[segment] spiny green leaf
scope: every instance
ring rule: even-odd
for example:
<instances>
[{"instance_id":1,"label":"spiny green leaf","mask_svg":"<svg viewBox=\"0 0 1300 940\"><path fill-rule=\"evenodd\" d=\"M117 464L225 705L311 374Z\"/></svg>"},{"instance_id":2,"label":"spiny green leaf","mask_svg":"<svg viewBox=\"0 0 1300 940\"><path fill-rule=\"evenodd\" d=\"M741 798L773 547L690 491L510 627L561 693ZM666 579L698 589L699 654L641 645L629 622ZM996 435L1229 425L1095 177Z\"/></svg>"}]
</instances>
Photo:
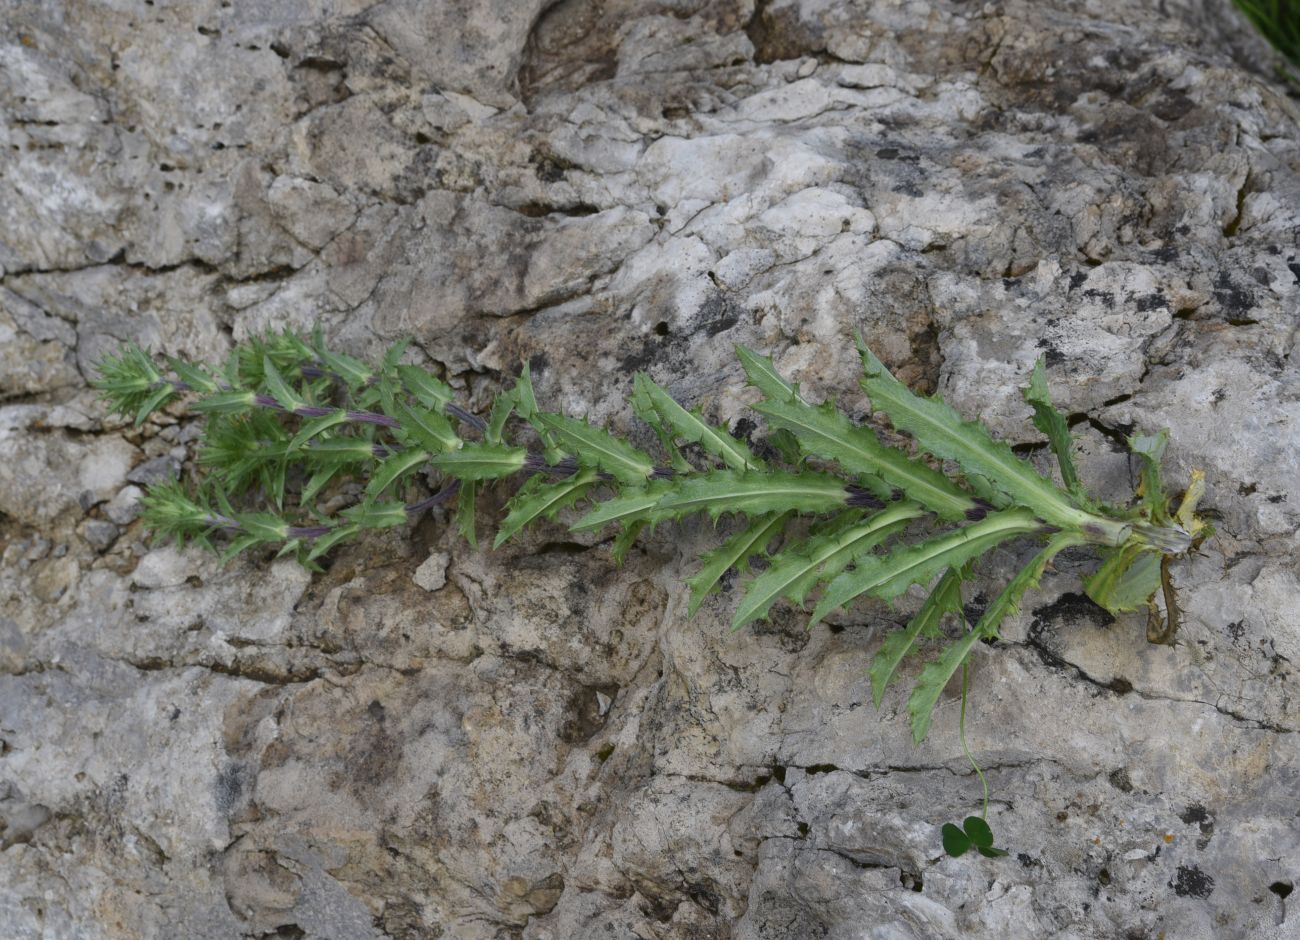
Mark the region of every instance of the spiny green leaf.
<instances>
[{"instance_id":1,"label":"spiny green leaf","mask_svg":"<svg viewBox=\"0 0 1300 940\"><path fill-rule=\"evenodd\" d=\"M509 512L501 524L493 547L497 548L525 526L540 517L552 518L559 510L571 505L579 498L596 482L597 476L595 472L588 470L577 473L567 480L555 483L543 483L541 477L532 477L508 503Z\"/></svg>"},{"instance_id":2,"label":"spiny green leaf","mask_svg":"<svg viewBox=\"0 0 1300 940\"><path fill-rule=\"evenodd\" d=\"M703 567L685 583L692 589L687 615L693 617L706 597L717 585L725 573L733 567L746 570L749 556L765 554L767 544L782 531L791 514L787 511L755 518L716 549L702 556Z\"/></svg>"},{"instance_id":3,"label":"spiny green leaf","mask_svg":"<svg viewBox=\"0 0 1300 940\"><path fill-rule=\"evenodd\" d=\"M510 475L522 469L527 453L526 448L484 443L469 443L459 450L436 457L432 460L433 465L451 476L463 480L475 480L496 479Z\"/></svg>"},{"instance_id":4,"label":"spiny green leaf","mask_svg":"<svg viewBox=\"0 0 1300 940\"><path fill-rule=\"evenodd\" d=\"M401 434L433 453L451 452L460 448L463 442L455 432L447 418L437 411L416 405L410 406L395 400L391 404L390 414L401 422Z\"/></svg>"},{"instance_id":5,"label":"spiny green leaf","mask_svg":"<svg viewBox=\"0 0 1300 940\"><path fill-rule=\"evenodd\" d=\"M639 534L647 524L643 519L624 526L616 537L611 548L611 556L616 565L621 566Z\"/></svg>"},{"instance_id":6,"label":"spiny green leaf","mask_svg":"<svg viewBox=\"0 0 1300 940\"><path fill-rule=\"evenodd\" d=\"M316 496L343 467L343 463L327 465L315 471L303 487L299 498L302 505L310 504Z\"/></svg>"},{"instance_id":7,"label":"spiny green leaf","mask_svg":"<svg viewBox=\"0 0 1300 940\"><path fill-rule=\"evenodd\" d=\"M1110 551L1097 571L1083 579L1085 594L1113 615L1134 611L1147 605L1160 587L1160 568L1161 556L1158 552L1145 550L1145 545L1129 544Z\"/></svg>"},{"instance_id":8,"label":"spiny green leaf","mask_svg":"<svg viewBox=\"0 0 1300 940\"><path fill-rule=\"evenodd\" d=\"M608 499L596 504L590 511L571 526L572 531L583 531L595 529L612 522L627 523L638 521L658 521L652 511L662 498L673 489L672 481L654 481L644 487L627 489Z\"/></svg>"},{"instance_id":9,"label":"spiny green leaf","mask_svg":"<svg viewBox=\"0 0 1300 940\"><path fill-rule=\"evenodd\" d=\"M149 355L136 344L130 344L121 348L117 354L106 356L95 365L95 377L92 384L115 413L128 417L135 417L144 402L159 388L171 386L164 382L161 374Z\"/></svg>"},{"instance_id":10,"label":"spiny green leaf","mask_svg":"<svg viewBox=\"0 0 1300 940\"><path fill-rule=\"evenodd\" d=\"M770 567L750 582L744 596L733 617L732 628L736 629L753 620L766 616L772 605L781 597L787 597L800 604L806 594L818 581L836 574L856 558L869 551L890 535L900 530L911 520L924 514L924 510L915 503L905 502L896 504L843 531L811 537L799 545L788 547L775 557Z\"/></svg>"},{"instance_id":11,"label":"spiny green leaf","mask_svg":"<svg viewBox=\"0 0 1300 940\"><path fill-rule=\"evenodd\" d=\"M1140 492L1142 503L1148 510L1152 522L1163 524L1168 521L1168 498L1164 490L1160 472L1160 467L1168 442L1168 429L1163 429L1154 435L1133 435L1128 438L1129 449L1140 458L1142 464Z\"/></svg>"},{"instance_id":12,"label":"spiny green leaf","mask_svg":"<svg viewBox=\"0 0 1300 940\"><path fill-rule=\"evenodd\" d=\"M655 509L663 512L665 518L678 518L695 513L707 511L713 519L729 511L753 516L783 510L817 513L829 512L844 508L847 498L844 482L834 477L810 471L796 474L782 471L761 472L751 471L717 470L682 480L658 502Z\"/></svg>"},{"instance_id":13,"label":"spiny green leaf","mask_svg":"<svg viewBox=\"0 0 1300 940\"><path fill-rule=\"evenodd\" d=\"M710 426L698 414L686 410L644 373L637 373L634 382L637 392L645 397L655 411L677 436L688 442L697 444L706 452L721 459L726 465L736 470L759 469L763 465L750 451L747 445L723 429Z\"/></svg>"},{"instance_id":14,"label":"spiny green leaf","mask_svg":"<svg viewBox=\"0 0 1300 940\"><path fill-rule=\"evenodd\" d=\"M360 530L359 526L353 524L335 525L328 533L315 539L307 556L307 560L311 561L324 555L336 545L357 534Z\"/></svg>"},{"instance_id":15,"label":"spiny green leaf","mask_svg":"<svg viewBox=\"0 0 1300 940\"><path fill-rule=\"evenodd\" d=\"M608 472L624 484L639 485L645 482L654 468L651 460L646 454L602 429L592 426L586 422L555 414L538 414L540 421L572 450L582 466Z\"/></svg>"},{"instance_id":16,"label":"spiny green leaf","mask_svg":"<svg viewBox=\"0 0 1300 940\"><path fill-rule=\"evenodd\" d=\"M142 402L134 418L134 426L140 427L151 413L169 400L175 393L171 385L162 385L149 394Z\"/></svg>"},{"instance_id":17,"label":"spiny green leaf","mask_svg":"<svg viewBox=\"0 0 1300 940\"><path fill-rule=\"evenodd\" d=\"M514 390L514 397L516 401L516 406L521 418L531 422L539 412L531 380L530 363L526 361L522 365L520 374Z\"/></svg>"},{"instance_id":18,"label":"spiny green leaf","mask_svg":"<svg viewBox=\"0 0 1300 940\"><path fill-rule=\"evenodd\" d=\"M147 529L158 534L175 538L182 542L187 538L195 537L216 527L220 524L205 498L191 496L178 481L169 480L151 486L141 499L141 517Z\"/></svg>"},{"instance_id":19,"label":"spiny green leaf","mask_svg":"<svg viewBox=\"0 0 1300 940\"><path fill-rule=\"evenodd\" d=\"M253 535L242 535L233 539L226 547L219 560L223 565L229 562L241 553L261 543L263 540Z\"/></svg>"},{"instance_id":20,"label":"spiny green leaf","mask_svg":"<svg viewBox=\"0 0 1300 940\"><path fill-rule=\"evenodd\" d=\"M253 407L255 403L255 393L247 390L231 389L233 390L219 392L205 397L196 402L191 406L194 411L206 414L230 414L245 411Z\"/></svg>"},{"instance_id":21,"label":"spiny green leaf","mask_svg":"<svg viewBox=\"0 0 1300 940\"><path fill-rule=\"evenodd\" d=\"M964 421L956 411L937 398L920 398L896 380L858 337L864 367L863 387L875 407L887 415L895 428L911 435L919 446L937 458L955 460L967 473L981 475L1020 505L1031 509L1043 520L1061 527L1079 527L1093 520L1090 515L1074 506L1068 496L1038 474L1032 466L1018 458L1006 443L994 439L982 424Z\"/></svg>"},{"instance_id":22,"label":"spiny green leaf","mask_svg":"<svg viewBox=\"0 0 1300 940\"><path fill-rule=\"evenodd\" d=\"M1065 486L1078 499L1083 493L1072 455L1072 440L1066 418L1053 405L1047 383L1045 358L1041 357L1036 361L1029 386L1023 390L1024 397L1034 410L1032 422L1037 429L1046 436L1057 459Z\"/></svg>"},{"instance_id":23,"label":"spiny green leaf","mask_svg":"<svg viewBox=\"0 0 1300 940\"><path fill-rule=\"evenodd\" d=\"M235 520L244 532L262 541L281 541L287 536L288 525L282 518L270 513L240 513L235 516Z\"/></svg>"},{"instance_id":24,"label":"spiny green leaf","mask_svg":"<svg viewBox=\"0 0 1300 940\"><path fill-rule=\"evenodd\" d=\"M429 461L431 455L426 451L419 448L400 452L383 460L375 469L366 490L368 498L374 499L381 495L389 486L412 471Z\"/></svg>"},{"instance_id":25,"label":"spiny green leaf","mask_svg":"<svg viewBox=\"0 0 1300 940\"><path fill-rule=\"evenodd\" d=\"M500 392L494 400L490 413L484 437L487 442L493 444L502 444L504 429L515 407L515 395L513 391Z\"/></svg>"},{"instance_id":26,"label":"spiny green leaf","mask_svg":"<svg viewBox=\"0 0 1300 940\"><path fill-rule=\"evenodd\" d=\"M851 473L875 477L925 506L945 520L960 520L976 506L974 499L937 471L891 447L886 446L868 429L854 425L844 414L828 404L817 408L795 397L787 401L763 401L755 405L755 410L765 415L771 423L789 430L795 435L805 453L835 461Z\"/></svg>"},{"instance_id":27,"label":"spiny green leaf","mask_svg":"<svg viewBox=\"0 0 1300 940\"><path fill-rule=\"evenodd\" d=\"M763 356L741 345L736 345L736 351L750 385L761 390L770 401L787 401L798 396L797 386L786 381L776 370L770 357Z\"/></svg>"},{"instance_id":28,"label":"spiny green leaf","mask_svg":"<svg viewBox=\"0 0 1300 940\"><path fill-rule=\"evenodd\" d=\"M960 613L962 608L961 586L963 570L959 567L950 567L941 577L918 612L909 622L905 629L895 630L888 635L873 659L869 672L874 706L879 709L886 690L899 666L921 637L935 632L944 616L951 613Z\"/></svg>"},{"instance_id":29,"label":"spiny green leaf","mask_svg":"<svg viewBox=\"0 0 1300 940\"><path fill-rule=\"evenodd\" d=\"M290 387L283 378L269 355L264 357L263 368L266 385L271 395L284 410L290 412L307 404L306 400Z\"/></svg>"},{"instance_id":30,"label":"spiny green leaf","mask_svg":"<svg viewBox=\"0 0 1300 940\"><path fill-rule=\"evenodd\" d=\"M344 437L337 437L314 442L302 450L303 456L310 461L323 465L333 465L374 460L374 445L369 441L360 438Z\"/></svg>"},{"instance_id":31,"label":"spiny green leaf","mask_svg":"<svg viewBox=\"0 0 1300 940\"><path fill-rule=\"evenodd\" d=\"M1034 558L1013 577L985 611L976 626L945 649L941 655L924 667L909 698L908 707L914 740L918 745L926 737L934 708L943 690L979 640L996 636L1002 620L1015 609L1026 591L1037 584L1048 562L1061 550L1083 541L1077 532L1058 532Z\"/></svg>"},{"instance_id":32,"label":"spiny green leaf","mask_svg":"<svg viewBox=\"0 0 1300 940\"><path fill-rule=\"evenodd\" d=\"M472 549L477 549L476 509L477 485L472 479L462 483L457 496L457 506L455 521L458 531L467 542Z\"/></svg>"},{"instance_id":33,"label":"spiny green leaf","mask_svg":"<svg viewBox=\"0 0 1300 940\"><path fill-rule=\"evenodd\" d=\"M396 369L403 385L425 408L441 413L442 409L454 397L450 387L424 369L411 365L398 365Z\"/></svg>"},{"instance_id":34,"label":"spiny green leaf","mask_svg":"<svg viewBox=\"0 0 1300 940\"><path fill-rule=\"evenodd\" d=\"M926 582L948 567L959 566L991 549L1004 541L1039 530L1042 526L1028 510L1016 508L997 512L976 523L907 547L897 548L887 556L870 556L862 560L854 570L844 572L829 584L814 612L809 627L813 626L833 610L842 607L858 596L864 594L891 601L914 583Z\"/></svg>"},{"instance_id":35,"label":"spiny green leaf","mask_svg":"<svg viewBox=\"0 0 1300 940\"><path fill-rule=\"evenodd\" d=\"M200 394L209 394L219 390L219 384L206 369L176 357L166 356L168 365L190 389Z\"/></svg>"},{"instance_id":36,"label":"spiny green leaf","mask_svg":"<svg viewBox=\"0 0 1300 940\"><path fill-rule=\"evenodd\" d=\"M368 500L344 510L339 514L361 528L387 528L404 524L408 520L404 504L396 501L382 502L373 502Z\"/></svg>"},{"instance_id":37,"label":"spiny green leaf","mask_svg":"<svg viewBox=\"0 0 1300 940\"><path fill-rule=\"evenodd\" d=\"M348 417L346 410L339 409L328 414L305 421L288 445L288 451L296 451L313 438L332 427L347 421Z\"/></svg>"},{"instance_id":38,"label":"spiny green leaf","mask_svg":"<svg viewBox=\"0 0 1300 940\"><path fill-rule=\"evenodd\" d=\"M334 353L318 345L316 352L322 363L330 372L342 379L345 384L352 388L360 388L366 386L372 378L374 374L371 369L359 360L344 354Z\"/></svg>"},{"instance_id":39,"label":"spiny green leaf","mask_svg":"<svg viewBox=\"0 0 1300 940\"><path fill-rule=\"evenodd\" d=\"M652 428L669 458L671 467L678 473L694 473L694 468L682 455L676 443L671 426L667 424L655 406L647 384L642 380L639 372L634 380L631 402L635 414Z\"/></svg>"}]
</instances>

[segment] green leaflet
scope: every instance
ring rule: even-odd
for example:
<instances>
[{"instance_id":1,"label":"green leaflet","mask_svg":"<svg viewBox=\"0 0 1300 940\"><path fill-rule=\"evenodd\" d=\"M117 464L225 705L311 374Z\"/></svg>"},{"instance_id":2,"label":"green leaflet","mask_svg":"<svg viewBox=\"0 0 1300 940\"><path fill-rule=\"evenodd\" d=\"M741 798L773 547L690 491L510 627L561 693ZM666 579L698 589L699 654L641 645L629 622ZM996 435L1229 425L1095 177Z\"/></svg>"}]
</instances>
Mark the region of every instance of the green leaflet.
<instances>
[{"instance_id":1,"label":"green leaflet","mask_svg":"<svg viewBox=\"0 0 1300 940\"><path fill-rule=\"evenodd\" d=\"M652 511L665 494L671 491L671 481L655 481L643 488L630 489L599 503L570 527L574 531L583 531L595 529L612 522L629 523L640 521L658 521Z\"/></svg>"},{"instance_id":2,"label":"green leaflet","mask_svg":"<svg viewBox=\"0 0 1300 940\"><path fill-rule=\"evenodd\" d=\"M543 413L537 416L541 422L572 450L582 466L608 472L621 482L634 485L643 484L654 468L653 462L646 454L602 429L594 427L587 423L560 415Z\"/></svg>"},{"instance_id":3,"label":"green leaflet","mask_svg":"<svg viewBox=\"0 0 1300 940\"><path fill-rule=\"evenodd\" d=\"M912 584L928 581L947 567L960 566L1006 540L1040 530L1042 526L1028 510L1014 508L991 514L981 521L910 546L897 548L886 557L870 556L862 560L854 570L842 573L828 585L812 616L810 628L830 613L862 594L892 601Z\"/></svg>"},{"instance_id":4,"label":"green leaflet","mask_svg":"<svg viewBox=\"0 0 1300 940\"><path fill-rule=\"evenodd\" d=\"M540 517L552 518L559 510L571 505L598 480L595 472L588 470L576 474L567 480L556 483L543 483L541 477L532 477L508 503L509 512L501 524L493 547L497 548L529 523Z\"/></svg>"},{"instance_id":5,"label":"green leaflet","mask_svg":"<svg viewBox=\"0 0 1300 940\"><path fill-rule=\"evenodd\" d=\"M431 455L426 451L417 449L401 452L382 461L375 469L366 490L367 496L371 499L378 497L392 484L410 472L428 461Z\"/></svg>"},{"instance_id":6,"label":"green leaflet","mask_svg":"<svg viewBox=\"0 0 1300 940\"><path fill-rule=\"evenodd\" d=\"M920 503L944 519L952 521L963 519L976 505L972 497L935 470L893 448L887 447L868 429L856 426L830 403L817 408L796 397L786 401L762 401L754 406L755 410L765 415L770 423L793 432L806 453L835 461L851 473L873 476L902 491L907 497Z\"/></svg>"},{"instance_id":7,"label":"green leaflet","mask_svg":"<svg viewBox=\"0 0 1300 940\"><path fill-rule=\"evenodd\" d=\"M1077 499L1084 496L1072 455L1072 440L1066 418L1053 405L1047 383L1045 357L1040 357L1035 364L1029 387L1023 389L1023 395L1034 411L1032 422L1037 429L1047 437L1052 450L1057 459L1065 486Z\"/></svg>"},{"instance_id":8,"label":"green leaflet","mask_svg":"<svg viewBox=\"0 0 1300 940\"><path fill-rule=\"evenodd\" d=\"M522 469L527 452L525 448L483 443L468 443L458 450L435 457L431 462L437 468L452 476L462 480L475 480L496 479L510 475Z\"/></svg>"},{"instance_id":9,"label":"green leaflet","mask_svg":"<svg viewBox=\"0 0 1300 940\"><path fill-rule=\"evenodd\" d=\"M1095 573L1084 578L1085 594L1113 615L1134 611L1148 604L1160 586L1160 554L1136 543L1111 550Z\"/></svg>"},{"instance_id":10,"label":"green leaflet","mask_svg":"<svg viewBox=\"0 0 1300 940\"><path fill-rule=\"evenodd\" d=\"M1162 524L1168 522L1168 498L1165 493L1160 473L1160 467L1168 442L1168 429L1163 429L1154 435L1133 435L1128 438L1129 449L1140 458L1142 465L1140 493L1143 506L1147 508L1150 520Z\"/></svg>"},{"instance_id":11,"label":"green leaflet","mask_svg":"<svg viewBox=\"0 0 1300 940\"><path fill-rule=\"evenodd\" d=\"M924 510L915 503L906 502L893 505L844 531L812 536L799 545L783 549L773 560L771 566L748 584L744 597L733 616L732 628L736 629L753 620L766 616L774 602L784 596L800 604L809 590L819 581L837 574L846 565L901 529L911 520L924 515Z\"/></svg>"},{"instance_id":12,"label":"green leaflet","mask_svg":"<svg viewBox=\"0 0 1300 940\"><path fill-rule=\"evenodd\" d=\"M720 546L704 555L702 568L686 582L692 591L687 614L693 617L706 597L717 585L725 573L733 567L747 570L747 559L753 555L764 554L766 547L783 529L791 514L787 511L758 517L728 539Z\"/></svg>"},{"instance_id":13,"label":"green leaflet","mask_svg":"<svg viewBox=\"0 0 1300 940\"><path fill-rule=\"evenodd\" d=\"M1025 462L1019 459L1005 442L995 440L980 423L963 421L957 412L938 398L920 398L897 381L859 338L858 342L864 365L863 387L875 407L887 415L895 428L910 434L921 448L938 458L954 460L968 473L982 476L1013 499L1016 504L1031 509L1043 520L1059 527L1078 527L1093 521L1094 517L1072 505L1066 496Z\"/></svg>"},{"instance_id":14,"label":"green leaflet","mask_svg":"<svg viewBox=\"0 0 1300 940\"><path fill-rule=\"evenodd\" d=\"M305 421L288 445L288 451L296 451L317 435L330 428L347 421L348 417L347 410L339 409L331 413Z\"/></svg>"},{"instance_id":15,"label":"green leaflet","mask_svg":"<svg viewBox=\"0 0 1300 940\"><path fill-rule=\"evenodd\" d=\"M442 409L454 397L451 388L425 370L412 365L397 365L396 369L402 384L425 408L441 413Z\"/></svg>"},{"instance_id":16,"label":"green leaflet","mask_svg":"<svg viewBox=\"0 0 1300 940\"><path fill-rule=\"evenodd\" d=\"M783 379L776 370L770 357L763 356L743 346L736 345L736 354L740 360L750 385L761 390L770 401L787 401L798 397L797 387Z\"/></svg>"},{"instance_id":17,"label":"green leaflet","mask_svg":"<svg viewBox=\"0 0 1300 940\"><path fill-rule=\"evenodd\" d=\"M903 660L914 647L919 638L936 633L942 618L949 613L960 614L962 609L961 584L963 579L961 567L951 567L942 575L922 606L904 629L893 631L888 635L873 659L869 672L874 706L879 709L889 684Z\"/></svg>"},{"instance_id":18,"label":"green leaflet","mask_svg":"<svg viewBox=\"0 0 1300 940\"><path fill-rule=\"evenodd\" d=\"M946 647L942 654L924 667L909 698L908 707L914 740L918 745L926 737L934 708L943 690L979 640L994 637L1003 619L1017 608L1020 600L1027 591L1038 583L1047 564L1058 552L1071 545L1081 544L1083 540L1079 533L1059 532L1050 539L1047 545L1023 568L1013 577L985 611L978 624L955 642Z\"/></svg>"},{"instance_id":19,"label":"green leaflet","mask_svg":"<svg viewBox=\"0 0 1300 940\"><path fill-rule=\"evenodd\" d=\"M751 516L785 510L816 513L829 512L845 507L847 496L843 481L829 475L808 471L796 474L782 471L755 472L751 471L717 470L675 482L674 488L659 501L655 508L663 512L663 518L681 518L692 513L707 512L714 519L726 512L744 513Z\"/></svg>"},{"instance_id":20,"label":"green leaflet","mask_svg":"<svg viewBox=\"0 0 1300 940\"><path fill-rule=\"evenodd\" d=\"M643 395L653 409L677 436L688 442L697 444L708 453L719 458L728 466L735 470L758 469L763 465L750 451L747 445L734 437L724 429L711 426L702 420L698 414L686 410L644 373L638 372L634 380L635 394Z\"/></svg>"}]
</instances>

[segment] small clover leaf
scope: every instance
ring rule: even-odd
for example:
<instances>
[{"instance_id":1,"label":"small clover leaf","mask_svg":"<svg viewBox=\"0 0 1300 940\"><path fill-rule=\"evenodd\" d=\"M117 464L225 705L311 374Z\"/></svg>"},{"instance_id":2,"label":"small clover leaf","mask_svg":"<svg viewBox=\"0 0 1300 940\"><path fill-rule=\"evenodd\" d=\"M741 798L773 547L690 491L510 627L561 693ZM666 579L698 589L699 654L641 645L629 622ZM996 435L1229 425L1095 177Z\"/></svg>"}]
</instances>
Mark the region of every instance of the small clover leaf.
<instances>
[{"instance_id":1,"label":"small clover leaf","mask_svg":"<svg viewBox=\"0 0 1300 940\"><path fill-rule=\"evenodd\" d=\"M958 858L973 847L986 857L996 857L1008 855L1008 851L993 847L994 836L986 820L976 815L965 818L962 829L951 823L945 824L941 829L944 850L950 857Z\"/></svg>"}]
</instances>

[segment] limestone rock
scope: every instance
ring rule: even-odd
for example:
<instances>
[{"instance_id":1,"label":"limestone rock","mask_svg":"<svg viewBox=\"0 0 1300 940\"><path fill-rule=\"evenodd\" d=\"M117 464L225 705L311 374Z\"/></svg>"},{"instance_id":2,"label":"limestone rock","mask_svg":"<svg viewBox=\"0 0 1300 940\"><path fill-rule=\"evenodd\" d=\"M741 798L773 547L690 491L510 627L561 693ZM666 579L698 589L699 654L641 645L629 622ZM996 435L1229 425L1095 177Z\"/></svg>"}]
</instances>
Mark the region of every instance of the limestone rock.
<instances>
[{"instance_id":1,"label":"limestone rock","mask_svg":"<svg viewBox=\"0 0 1300 940\"><path fill-rule=\"evenodd\" d=\"M0 0L0 646L0 920L5 938L579 938L1280 937L1295 935L1300 842L1295 825L1300 500L1300 378L1294 353L1300 286L1300 111L1229 4L1199 0L935 0L926 4L811 0L429 0L91 5ZM1125 499L1134 479L1123 436L1168 425L1172 486L1203 468L1219 534L1174 571L1186 617L1177 646L1149 647L1139 618L1110 619L1081 594L1090 556L1070 553L974 664L968 739L994 790L988 815L1008 858L945 858L939 827L978 810L982 791L963 755L951 689L922 748L911 745L901 687L873 711L865 673L872 653L919 600L853 607L810 633L793 607L738 635L727 630L734 586L686 621L684 579L725 528L660 526L617 569L600 539L544 524L495 553L459 542L442 515L340 548L321 575L253 556L222 565L197 549L149 544L137 518L143 485L193 466L196 424L170 409L135 429L106 414L86 385L99 359L125 341L211 361L259 330L319 325L341 350L370 357L403 335L479 411L527 359L542 404L641 436L626 399L636 369L740 433L763 437L731 348L759 347L813 398L833 398L864 419L852 335L858 330L902 379L985 421L1038 462L1045 456L1018 390L1039 355L1077 436L1083 478L1106 498ZM1022 558L1013 545L987 560L988 584Z\"/></svg>"}]
</instances>

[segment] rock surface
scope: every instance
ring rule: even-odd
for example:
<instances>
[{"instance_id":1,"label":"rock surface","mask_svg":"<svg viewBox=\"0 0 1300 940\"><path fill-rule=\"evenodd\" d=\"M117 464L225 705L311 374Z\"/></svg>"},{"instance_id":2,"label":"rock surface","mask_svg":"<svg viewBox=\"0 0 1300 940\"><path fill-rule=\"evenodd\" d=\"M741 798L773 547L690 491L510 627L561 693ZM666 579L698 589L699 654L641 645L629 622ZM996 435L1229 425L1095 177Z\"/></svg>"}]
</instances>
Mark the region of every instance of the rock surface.
<instances>
[{"instance_id":1,"label":"rock surface","mask_svg":"<svg viewBox=\"0 0 1300 940\"><path fill-rule=\"evenodd\" d=\"M6 938L706 938L1258 938L1297 935L1300 632L1300 377L1294 355L1300 300L1300 112L1285 91L1249 69L1260 48L1211 0L951 0L830 3L819 0L409 0L243 5L0 1L0 823L0 923ZM938 827L977 808L980 789L963 758L948 698L924 747L912 748L897 695L875 714L863 673L885 630L908 612L861 606L809 634L795 609L738 636L725 629L733 598L723 594L688 623L682 581L712 531L663 529L616 570L606 548L549 525L497 554L471 551L437 519L342 550L326 574L146 546L133 481L168 477L189 454L195 424L178 410L133 431L107 418L84 383L95 360L122 340L207 359L260 329L316 323L358 356L407 334L476 408L527 358L550 406L631 429L626 393L637 368L732 426L747 416L733 342L773 351L783 372L857 410L851 332L860 329L898 374L1026 446L1035 444L1017 388L1040 353L1080 436L1087 480L1119 498L1133 471L1118 442L1129 428L1171 428L1170 479L1204 468L1219 536L1177 572L1187 619L1176 647L1149 647L1136 619L1113 622L1080 595L1086 556L1069 557L976 665L970 745L989 774L1004 859L944 858Z\"/></svg>"}]
</instances>

